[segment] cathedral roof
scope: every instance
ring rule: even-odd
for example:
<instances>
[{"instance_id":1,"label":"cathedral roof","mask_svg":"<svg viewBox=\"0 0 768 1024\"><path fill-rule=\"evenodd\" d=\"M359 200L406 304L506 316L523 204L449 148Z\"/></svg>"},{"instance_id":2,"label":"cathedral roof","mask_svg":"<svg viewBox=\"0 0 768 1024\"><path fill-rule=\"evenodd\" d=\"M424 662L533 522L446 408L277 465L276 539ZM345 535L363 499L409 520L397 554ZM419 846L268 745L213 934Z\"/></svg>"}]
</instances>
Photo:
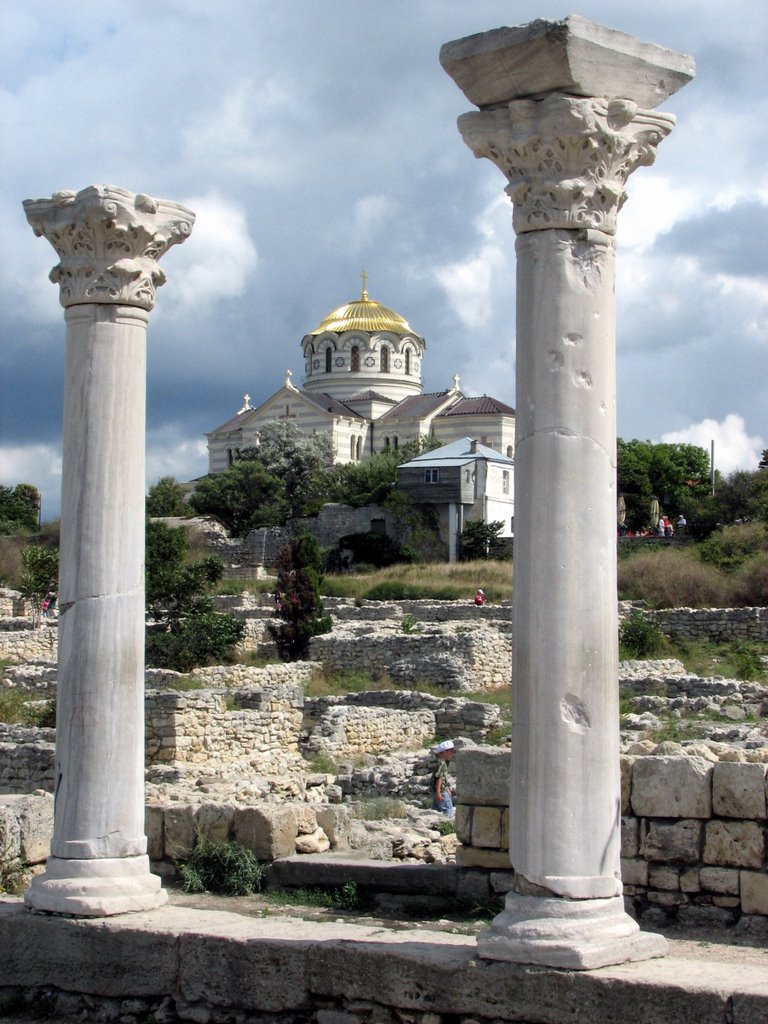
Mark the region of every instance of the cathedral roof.
<instances>
[{"instance_id":1,"label":"cathedral roof","mask_svg":"<svg viewBox=\"0 0 768 1024\"><path fill-rule=\"evenodd\" d=\"M362 418L356 411L330 395L322 392L314 392L306 390L300 390L300 396L311 402L326 412L337 415L348 417Z\"/></svg>"},{"instance_id":2,"label":"cathedral roof","mask_svg":"<svg viewBox=\"0 0 768 1024\"><path fill-rule=\"evenodd\" d=\"M409 396L404 399L393 409L386 412L380 419L384 420L391 417L410 417L421 418L428 415L445 403L447 399L457 393L450 391L443 391L435 393L426 393Z\"/></svg>"},{"instance_id":3,"label":"cathedral roof","mask_svg":"<svg viewBox=\"0 0 768 1024\"><path fill-rule=\"evenodd\" d=\"M402 335L415 333L405 318L374 300L369 299L365 286L365 274L361 298L340 306L330 312L310 334L319 335L327 331L339 334L352 330L359 330L371 333L384 331Z\"/></svg>"},{"instance_id":4,"label":"cathedral roof","mask_svg":"<svg viewBox=\"0 0 768 1024\"><path fill-rule=\"evenodd\" d=\"M398 404L396 399L392 399L377 392L370 389L344 399L345 403L354 403L370 401L384 402L393 406Z\"/></svg>"},{"instance_id":5,"label":"cathedral roof","mask_svg":"<svg viewBox=\"0 0 768 1024\"><path fill-rule=\"evenodd\" d=\"M502 414L515 415L515 409L490 396L483 395L478 397L469 398L463 397L445 412L440 414L445 416L464 415Z\"/></svg>"}]
</instances>

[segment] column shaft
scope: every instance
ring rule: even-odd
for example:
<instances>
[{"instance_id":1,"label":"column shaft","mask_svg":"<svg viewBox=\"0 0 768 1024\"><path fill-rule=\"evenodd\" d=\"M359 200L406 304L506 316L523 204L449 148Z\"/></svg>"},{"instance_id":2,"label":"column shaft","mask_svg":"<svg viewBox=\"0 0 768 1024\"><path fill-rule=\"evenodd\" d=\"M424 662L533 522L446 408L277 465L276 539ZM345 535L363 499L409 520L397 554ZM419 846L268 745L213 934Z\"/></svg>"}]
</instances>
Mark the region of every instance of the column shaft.
<instances>
[{"instance_id":1,"label":"column shaft","mask_svg":"<svg viewBox=\"0 0 768 1024\"><path fill-rule=\"evenodd\" d=\"M598 231L549 230L520 234L517 243L517 414L513 720L510 857L519 875L558 894L577 898L611 896L619 893L619 819L616 577L613 514L615 499L614 239Z\"/></svg>"},{"instance_id":2,"label":"column shaft","mask_svg":"<svg viewBox=\"0 0 768 1024\"><path fill-rule=\"evenodd\" d=\"M144 760L144 448L146 329L149 313L137 308L83 303L66 310L67 333L63 453L60 615L56 776L56 817L52 853L59 858L129 857L146 853L143 791L135 782L142 775Z\"/></svg>"}]
</instances>

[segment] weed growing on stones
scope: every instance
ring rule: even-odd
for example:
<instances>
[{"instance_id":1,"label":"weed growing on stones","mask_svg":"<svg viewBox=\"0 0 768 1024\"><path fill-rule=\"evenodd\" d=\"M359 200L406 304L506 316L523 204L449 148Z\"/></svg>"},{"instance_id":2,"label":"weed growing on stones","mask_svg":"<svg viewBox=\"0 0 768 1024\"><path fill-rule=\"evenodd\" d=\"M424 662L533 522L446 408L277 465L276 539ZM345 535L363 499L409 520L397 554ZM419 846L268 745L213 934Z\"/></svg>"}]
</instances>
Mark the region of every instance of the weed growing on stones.
<instances>
[{"instance_id":1,"label":"weed growing on stones","mask_svg":"<svg viewBox=\"0 0 768 1024\"><path fill-rule=\"evenodd\" d=\"M248 895L260 891L264 869L259 863L253 851L231 840L213 841L204 836L200 836L190 858L179 867L183 891L190 893L212 892L220 895L235 896Z\"/></svg>"}]
</instances>

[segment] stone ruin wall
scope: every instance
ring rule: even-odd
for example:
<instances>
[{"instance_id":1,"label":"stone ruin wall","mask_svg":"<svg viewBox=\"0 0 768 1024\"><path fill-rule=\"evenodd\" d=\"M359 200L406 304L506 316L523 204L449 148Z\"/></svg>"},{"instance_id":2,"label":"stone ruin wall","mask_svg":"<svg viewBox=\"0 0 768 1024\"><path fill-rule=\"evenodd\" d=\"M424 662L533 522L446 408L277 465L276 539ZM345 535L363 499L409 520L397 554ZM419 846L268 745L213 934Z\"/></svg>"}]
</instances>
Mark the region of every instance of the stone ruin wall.
<instances>
[{"instance_id":1,"label":"stone ruin wall","mask_svg":"<svg viewBox=\"0 0 768 1024\"><path fill-rule=\"evenodd\" d=\"M636 757L621 755L622 826L621 868L625 896L637 916L649 915L648 922L663 915L686 925L729 925L744 915L768 915L768 851L766 809L768 785L766 764L731 761L710 762L701 757L675 756ZM486 869L490 885L500 891L510 887L508 785L510 752L488 747L461 750L453 761L457 780L456 828L461 843L456 860L462 867Z\"/></svg>"}]
</instances>

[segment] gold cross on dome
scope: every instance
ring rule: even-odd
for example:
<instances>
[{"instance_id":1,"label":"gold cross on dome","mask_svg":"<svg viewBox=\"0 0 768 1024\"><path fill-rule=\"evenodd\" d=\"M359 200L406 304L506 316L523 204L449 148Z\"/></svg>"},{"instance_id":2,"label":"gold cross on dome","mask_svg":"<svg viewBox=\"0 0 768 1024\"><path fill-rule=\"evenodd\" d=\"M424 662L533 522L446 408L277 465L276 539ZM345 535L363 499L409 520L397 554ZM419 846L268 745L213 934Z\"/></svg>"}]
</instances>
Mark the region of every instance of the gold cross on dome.
<instances>
[{"instance_id":1,"label":"gold cross on dome","mask_svg":"<svg viewBox=\"0 0 768 1024\"><path fill-rule=\"evenodd\" d=\"M361 274L362 280L362 301L367 301L368 297L367 292L367 279L368 275L364 269Z\"/></svg>"}]
</instances>

